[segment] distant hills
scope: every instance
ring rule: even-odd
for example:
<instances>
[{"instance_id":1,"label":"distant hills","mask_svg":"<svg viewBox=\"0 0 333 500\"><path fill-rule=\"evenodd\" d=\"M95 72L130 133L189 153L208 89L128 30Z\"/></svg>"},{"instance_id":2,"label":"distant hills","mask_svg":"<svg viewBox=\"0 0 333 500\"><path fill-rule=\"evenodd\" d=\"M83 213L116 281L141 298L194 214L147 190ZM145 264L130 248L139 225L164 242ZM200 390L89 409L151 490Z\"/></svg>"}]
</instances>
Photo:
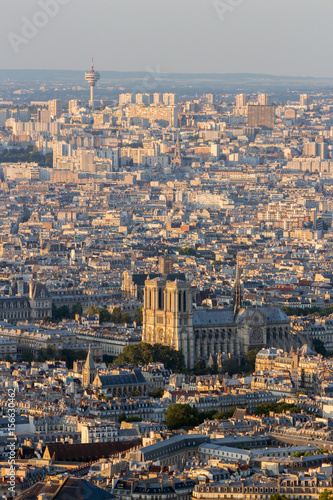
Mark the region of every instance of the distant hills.
<instances>
[{"instance_id":1,"label":"distant hills","mask_svg":"<svg viewBox=\"0 0 333 500\"><path fill-rule=\"evenodd\" d=\"M150 71L132 72L107 71L97 68L100 72L102 78L101 83L108 81L133 81L143 79L149 77L153 77L157 80L165 82L183 82L187 84L192 81L195 83L204 82L238 83L255 84L265 83L274 85L291 84L308 84L312 86L333 85L333 78L298 77L286 76L280 76L265 74L239 73L210 73L206 74L198 73L169 73L171 74L148 72ZM0 82L8 80L18 82L24 81L39 82L63 82L84 83L84 70L12 70L0 69Z\"/></svg>"}]
</instances>

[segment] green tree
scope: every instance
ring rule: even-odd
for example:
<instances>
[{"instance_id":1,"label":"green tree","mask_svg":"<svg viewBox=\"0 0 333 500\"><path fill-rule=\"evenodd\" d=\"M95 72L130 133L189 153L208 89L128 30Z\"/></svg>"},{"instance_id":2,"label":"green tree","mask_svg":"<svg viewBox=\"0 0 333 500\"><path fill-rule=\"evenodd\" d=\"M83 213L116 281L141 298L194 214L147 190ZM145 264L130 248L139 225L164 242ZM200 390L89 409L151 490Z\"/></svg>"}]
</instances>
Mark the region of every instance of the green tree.
<instances>
[{"instance_id":1,"label":"green tree","mask_svg":"<svg viewBox=\"0 0 333 500\"><path fill-rule=\"evenodd\" d=\"M53 304L52 305L52 319L56 321L58 320L58 321L63 319L70 318L71 316L69 308L67 305L64 305L58 308Z\"/></svg>"},{"instance_id":2,"label":"green tree","mask_svg":"<svg viewBox=\"0 0 333 500\"><path fill-rule=\"evenodd\" d=\"M53 168L53 152L50 152L45 154L45 167L52 168Z\"/></svg>"},{"instance_id":3,"label":"green tree","mask_svg":"<svg viewBox=\"0 0 333 500\"><path fill-rule=\"evenodd\" d=\"M87 358L87 354L88 354L86 350L81 350L63 349L60 354L60 358L61 360L66 362L66 364L67 368L71 369L73 366L73 362L79 360L84 360Z\"/></svg>"},{"instance_id":4,"label":"green tree","mask_svg":"<svg viewBox=\"0 0 333 500\"><path fill-rule=\"evenodd\" d=\"M297 406L283 402L279 403L262 403L258 405L255 409L254 413L259 416L264 415L268 416L270 412L281 413L288 411L292 412L293 413L299 413L301 410Z\"/></svg>"},{"instance_id":5,"label":"green tree","mask_svg":"<svg viewBox=\"0 0 333 500\"><path fill-rule=\"evenodd\" d=\"M325 349L325 344L319 339L314 339L312 342L315 350L318 354L322 354L324 357L327 353L326 348Z\"/></svg>"},{"instance_id":6,"label":"green tree","mask_svg":"<svg viewBox=\"0 0 333 500\"><path fill-rule=\"evenodd\" d=\"M121 320L120 322L124 324L131 323L131 319L129 313L125 312L126 313L121 313Z\"/></svg>"},{"instance_id":7,"label":"green tree","mask_svg":"<svg viewBox=\"0 0 333 500\"><path fill-rule=\"evenodd\" d=\"M92 305L94 306L89 306L86 311L86 315L88 316L95 315L99 315L99 319L100 323L112 321L111 316L111 315L107 309L99 307L100 306Z\"/></svg>"},{"instance_id":8,"label":"green tree","mask_svg":"<svg viewBox=\"0 0 333 500\"><path fill-rule=\"evenodd\" d=\"M184 357L181 351L175 350L169 346L160 344L154 344L153 349L153 362L160 362L164 363L165 368L171 370L181 372L185 371L186 367L185 366L185 362Z\"/></svg>"},{"instance_id":9,"label":"green tree","mask_svg":"<svg viewBox=\"0 0 333 500\"><path fill-rule=\"evenodd\" d=\"M38 354L38 361L43 362L47 360L53 360L57 358L59 359L59 356L54 346L48 346L47 348L43 348L39 349Z\"/></svg>"},{"instance_id":10,"label":"green tree","mask_svg":"<svg viewBox=\"0 0 333 500\"><path fill-rule=\"evenodd\" d=\"M169 430L173 430L178 429L184 426L195 426L199 424L199 414L197 409L192 407L188 404L170 404L165 413L165 421L167 426Z\"/></svg>"},{"instance_id":11,"label":"green tree","mask_svg":"<svg viewBox=\"0 0 333 500\"><path fill-rule=\"evenodd\" d=\"M245 370L243 371L249 372L253 372L255 369L255 363L256 357L259 351L259 349L255 349L247 352L246 357Z\"/></svg>"},{"instance_id":12,"label":"green tree","mask_svg":"<svg viewBox=\"0 0 333 500\"><path fill-rule=\"evenodd\" d=\"M135 314L134 320L138 325L142 325L143 323L143 305L142 305L138 307Z\"/></svg>"},{"instance_id":13,"label":"green tree","mask_svg":"<svg viewBox=\"0 0 333 500\"><path fill-rule=\"evenodd\" d=\"M221 412L215 413L214 412L213 419L220 420L226 420L232 417L236 409L237 408L233 408L225 412Z\"/></svg>"},{"instance_id":14,"label":"green tree","mask_svg":"<svg viewBox=\"0 0 333 500\"><path fill-rule=\"evenodd\" d=\"M184 247L180 249L179 252L180 255L195 256L197 255L197 251L193 248L189 247Z\"/></svg>"},{"instance_id":15,"label":"green tree","mask_svg":"<svg viewBox=\"0 0 333 500\"><path fill-rule=\"evenodd\" d=\"M176 372L181 372L185 371L185 362L184 357L181 351L177 351L168 346L157 344L152 345L147 343L142 342L131 346L126 346L116 359L113 364L129 365L148 364L152 362L159 362L164 363L165 367Z\"/></svg>"},{"instance_id":16,"label":"green tree","mask_svg":"<svg viewBox=\"0 0 333 500\"><path fill-rule=\"evenodd\" d=\"M112 312L110 320L115 323L119 324L122 323L122 315L121 310L119 307L115 307Z\"/></svg>"},{"instance_id":17,"label":"green tree","mask_svg":"<svg viewBox=\"0 0 333 500\"><path fill-rule=\"evenodd\" d=\"M82 303L79 302L79 303L73 305L72 310L72 314L74 318L76 314L77 314L81 316L83 311Z\"/></svg>"},{"instance_id":18,"label":"green tree","mask_svg":"<svg viewBox=\"0 0 333 500\"><path fill-rule=\"evenodd\" d=\"M103 362L107 364L112 364L114 362L115 358L115 356L111 356L111 355L104 354L103 357Z\"/></svg>"},{"instance_id":19,"label":"green tree","mask_svg":"<svg viewBox=\"0 0 333 500\"><path fill-rule=\"evenodd\" d=\"M164 389L160 387L157 388L153 390L153 391L149 393L149 396L155 398L162 398L162 397L164 394Z\"/></svg>"},{"instance_id":20,"label":"green tree","mask_svg":"<svg viewBox=\"0 0 333 500\"><path fill-rule=\"evenodd\" d=\"M139 422L142 420L138 417L132 416L127 417L125 413L124 413L119 416L118 421L120 424L122 421L129 422Z\"/></svg>"},{"instance_id":21,"label":"green tree","mask_svg":"<svg viewBox=\"0 0 333 500\"><path fill-rule=\"evenodd\" d=\"M30 365L33 360L34 362L34 356L32 352L28 351L22 351L22 361L27 362L28 362Z\"/></svg>"},{"instance_id":22,"label":"green tree","mask_svg":"<svg viewBox=\"0 0 333 500\"><path fill-rule=\"evenodd\" d=\"M133 365L142 364L147 364L153 361L153 345L149 344L141 342L142 343L131 346L125 346L122 352L116 359L113 364L135 364Z\"/></svg>"},{"instance_id":23,"label":"green tree","mask_svg":"<svg viewBox=\"0 0 333 500\"><path fill-rule=\"evenodd\" d=\"M314 316L326 317L332 314L333 312L333 307L331 306L332 307L321 308L317 306L314 306L309 308L291 307L283 306L282 308L287 315L290 316L308 316L310 315L316 317Z\"/></svg>"},{"instance_id":24,"label":"green tree","mask_svg":"<svg viewBox=\"0 0 333 500\"><path fill-rule=\"evenodd\" d=\"M333 491L331 490L325 489L324 491L320 493L319 498L319 500L333 500Z\"/></svg>"},{"instance_id":25,"label":"green tree","mask_svg":"<svg viewBox=\"0 0 333 500\"><path fill-rule=\"evenodd\" d=\"M6 355L5 360L6 361L12 363L13 361L12 357L10 355Z\"/></svg>"}]
</instances>

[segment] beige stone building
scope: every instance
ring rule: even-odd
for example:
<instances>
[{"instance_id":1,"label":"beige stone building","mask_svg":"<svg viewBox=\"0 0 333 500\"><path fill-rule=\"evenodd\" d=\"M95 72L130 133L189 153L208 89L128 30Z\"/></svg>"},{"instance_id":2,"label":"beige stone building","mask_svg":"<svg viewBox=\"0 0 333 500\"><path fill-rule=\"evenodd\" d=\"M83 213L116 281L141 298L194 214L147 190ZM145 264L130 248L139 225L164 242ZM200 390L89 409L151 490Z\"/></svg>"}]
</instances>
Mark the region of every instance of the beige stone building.
<instances>
[{"instance_id":1,"label":"beige stone building","mask_svg":"<svg viewBox=\"0 0 333 500\"><path fill-rule=\"evenodd\" d=\"M239 285L235 286L234 307L225 309L195 310L193 304L194 291L188 282L179 280L167 281L159 277L145 281L143 320L143 341L153 344L161 343L182 351L184 355L186 366L191 368L200 360L207 362L210 356L229 352L231 356L243 356L250 350L270 346L287 349L302 346L302 340L296 335L290 333L290 321L287 315L278 307L252 307L244 309L241 305L241 295Z\"/></svg>"}]
</instances>

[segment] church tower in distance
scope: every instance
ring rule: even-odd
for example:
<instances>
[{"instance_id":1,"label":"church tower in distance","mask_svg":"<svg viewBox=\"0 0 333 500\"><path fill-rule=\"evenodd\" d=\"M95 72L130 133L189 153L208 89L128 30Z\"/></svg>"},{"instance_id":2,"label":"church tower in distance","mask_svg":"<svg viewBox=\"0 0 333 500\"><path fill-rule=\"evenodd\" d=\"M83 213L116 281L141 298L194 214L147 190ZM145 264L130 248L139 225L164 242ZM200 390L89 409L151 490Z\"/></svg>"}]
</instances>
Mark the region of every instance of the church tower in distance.
<instances>
[{"instance_id":1,"label":"church tower in distance","mask_svg":"<svg viewBox=\"0 0 333 500\"><path fill-rule=\"evenodd\" d=\"M194 350L193 317L192 289L190 284L184 281L177 280L173 281L167 281L161 278L156 278L151 280L146 280L145 287L143 317L143 341L152 344L159 343L170 346L174 349L182 352L184 356L186 366L191 369L194 365Z\"/></svg>"},{"instance_id":2,"label":"church tower in distance","mask_svg":"<svg viewBox=\"0 0 333 500\"><path fill-rule=\"evenodd\" d=\"M83 387L87 387L91 385L93 382L95 378L97 371L94 364L93 357L91 352L91 348L89 345L89 349L86 361L82 370L82 383Z\"/></svg>"}]
</instances>

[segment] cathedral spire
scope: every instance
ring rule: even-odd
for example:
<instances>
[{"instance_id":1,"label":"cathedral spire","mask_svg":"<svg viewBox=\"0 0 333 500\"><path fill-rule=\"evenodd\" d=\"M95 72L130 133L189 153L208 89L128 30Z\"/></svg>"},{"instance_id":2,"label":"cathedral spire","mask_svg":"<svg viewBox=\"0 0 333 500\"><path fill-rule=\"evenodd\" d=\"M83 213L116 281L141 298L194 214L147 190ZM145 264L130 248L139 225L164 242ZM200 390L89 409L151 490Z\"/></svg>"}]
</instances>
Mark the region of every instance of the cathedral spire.
<instances>
[{"instance_id":1,"label":"cathedral spire","mask_svg":"<svg viewBox=\"0 0 333 500\"><path fill-rule=\"evenodd\" d=\"M236 275L234 288L233 307L234 316L236 316L238 312L242 306L241 283L240 285L239 263L239 256L237 252L236 261Z\"/></svg>"},{"instance_id":2,"label":"cathedral spire","mask_svg":"<svg viewBox=\"0 0 333 500\"><path fill-rule=\"evenodd\" d=\"M87 387L92 384L96 374L96 370L93 358L91 351L91 345L89 345L89 350L87 356L86 361L83 367L82 373L83 383L83 387Z\"/></svg>"}]
</instances>

